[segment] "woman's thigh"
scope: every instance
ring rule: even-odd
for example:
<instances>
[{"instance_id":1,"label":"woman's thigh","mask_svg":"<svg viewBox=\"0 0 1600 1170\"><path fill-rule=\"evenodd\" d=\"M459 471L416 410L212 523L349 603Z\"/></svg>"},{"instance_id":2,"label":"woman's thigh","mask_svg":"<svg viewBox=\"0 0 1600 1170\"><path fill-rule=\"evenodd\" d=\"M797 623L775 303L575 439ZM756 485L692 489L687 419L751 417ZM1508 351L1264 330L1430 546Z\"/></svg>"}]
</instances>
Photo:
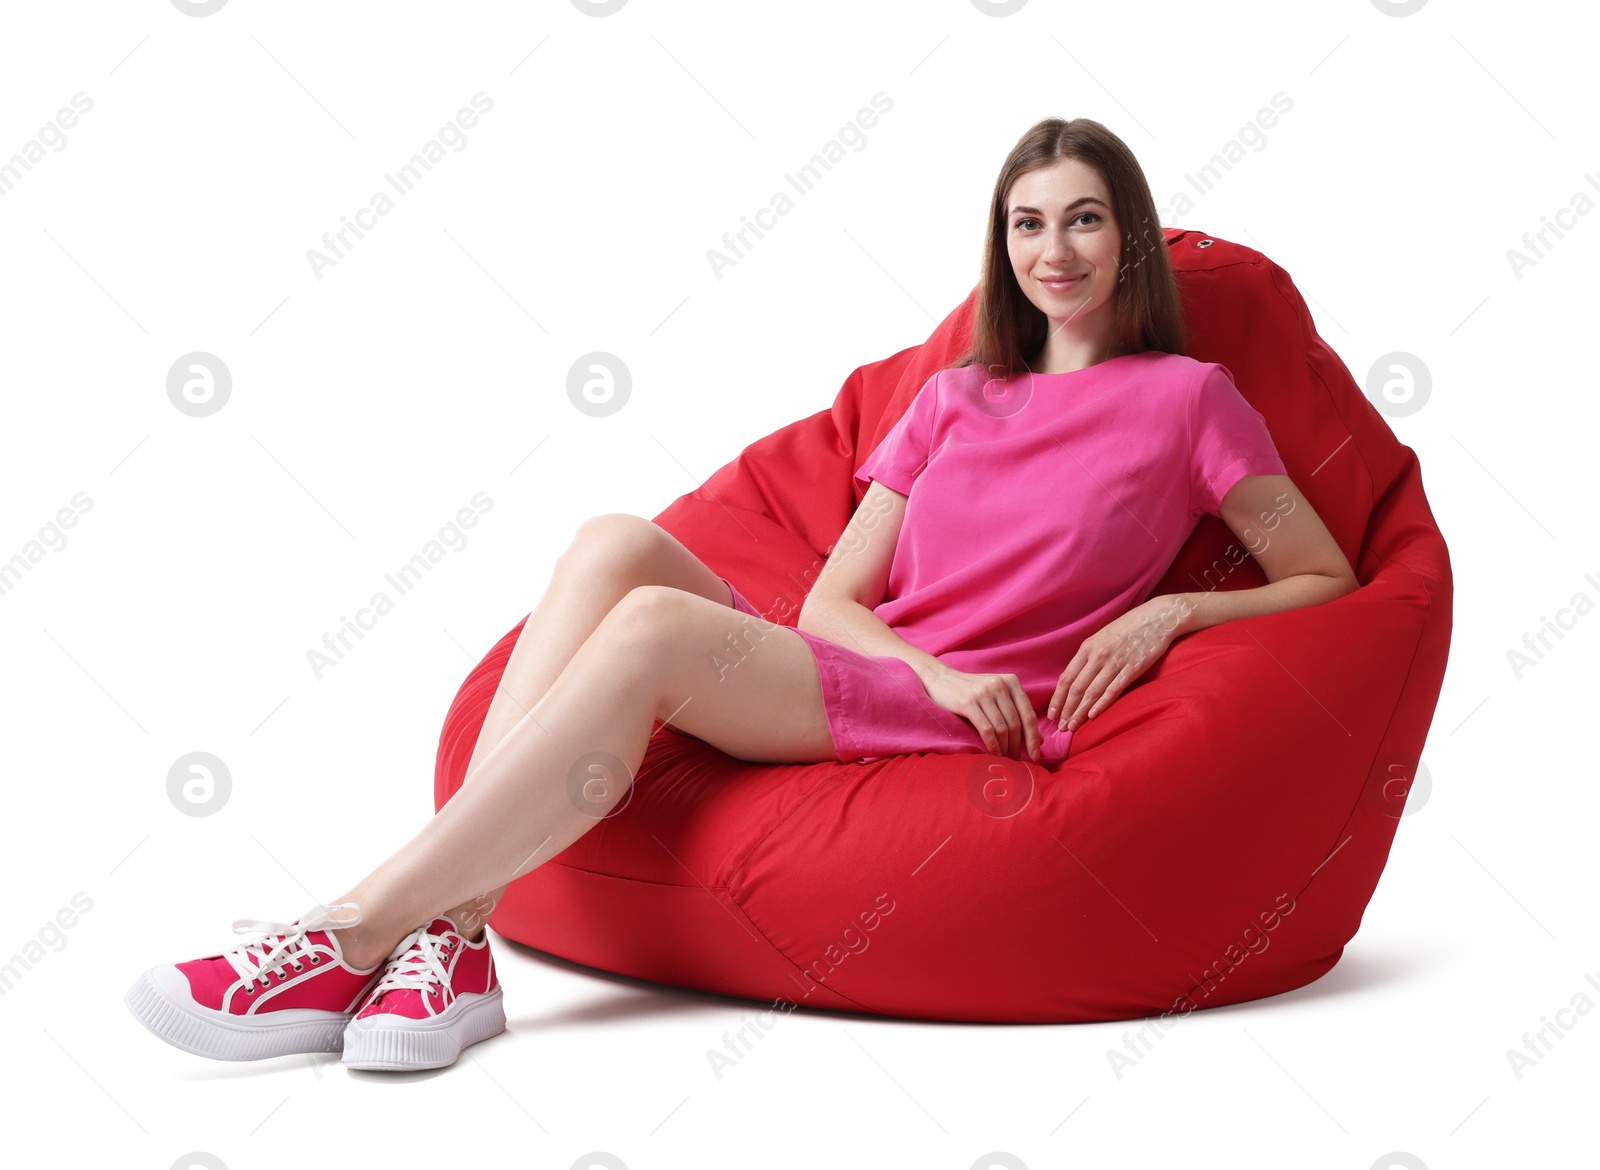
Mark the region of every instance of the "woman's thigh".
<instances>
[{"instance_id":1,"label":"woman's thigh","mask_svg":"<svg viewBox=\"0 0 1600 1170\"><path fill-rule=\"evenodd\" d=\"M837 759L815 660L805 640L793 630L694 593L667 586L648 585L632 589L606 618L607 637L619 638L657 693L656 718L737 758L752 762L813 762Z\"/></svg>"}]
</instances>

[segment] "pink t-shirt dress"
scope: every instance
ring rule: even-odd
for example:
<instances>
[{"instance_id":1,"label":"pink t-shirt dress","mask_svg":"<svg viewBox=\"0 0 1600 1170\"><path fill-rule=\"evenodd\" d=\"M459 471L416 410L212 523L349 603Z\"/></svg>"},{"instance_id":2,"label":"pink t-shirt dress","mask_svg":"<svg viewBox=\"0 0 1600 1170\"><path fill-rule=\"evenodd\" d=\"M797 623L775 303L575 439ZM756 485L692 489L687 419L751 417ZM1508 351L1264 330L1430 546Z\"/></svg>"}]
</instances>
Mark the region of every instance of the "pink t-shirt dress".
<instances>
[{"instance_id":1,"label":"pink t-shirt dress","mask_svg":"<svg viewBox=\"0 0 1600 1170\"><path fill-rule=\"evenodd\" d=\"M883 600L872 611L901 638L964 673L1015 673L1037 714L1043 763L1066 759L1072 734L1043 717L1058 680L1083 639L1148 598L1203 515L1218 515L1221 498L1245 475L1287 474L1261 415L1241 396L1226 366L1161 351L1143 351L1059 375L1023 373L998 382L977 366L944 369L929 378L904 414L854 475L863 495L873 479L908 498ZM933 703L909 664L894 656L872 656L797 629L813 651L838 758L867 761L916 752L984 752L982 738L968 720ZM734 589L735 606L755 615L756 609Z\"/></svg>"}]
</instances>

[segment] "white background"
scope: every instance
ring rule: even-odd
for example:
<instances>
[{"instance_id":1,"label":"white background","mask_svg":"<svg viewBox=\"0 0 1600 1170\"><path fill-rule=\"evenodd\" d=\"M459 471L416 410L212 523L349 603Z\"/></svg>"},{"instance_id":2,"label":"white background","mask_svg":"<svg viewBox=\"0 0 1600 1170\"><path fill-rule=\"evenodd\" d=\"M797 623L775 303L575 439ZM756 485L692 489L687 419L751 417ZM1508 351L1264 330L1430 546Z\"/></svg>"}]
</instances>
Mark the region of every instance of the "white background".
<instances>
[{"instance_id":1,"label":"white background","mask_svg":"<svg viewBox=\"0 0 1600 1170\"><path fill-rule=\"evenodd\" d=\"M1593 1104L1600 1018L1591 1011L1518 1080L1505 1055L1600 979L1594 908L1593 613L1518 678L1507 653L1578 594L1600 599L1592 501L1596 377L1579 340L1592 328L1599 215L1583 216L1518 277L1508 255L1600 177L1586 11L1437 1L1399 19L1368 3L1091 5L1035 1L1000 19L966 1L768 5L633 1L604 19L562 2L461 5L232 3L198 19L161 0L7 7L0 33L0 161L19 151L79 92L94 106L0 201L5 399L0 561L22 554L78 492L93 505L0 599L8 785L0 959L20 953L79 892L93 904L1 997L9 1139L59 1163L167 1167L197 1149L235 1169L328 1159L503 1160L456 1137L478 1135L534 1165L565 1167L599 1149L632 1167L971 1166L995 1150L1028 1165L1380 1167L1575 1164L1581 1110ZM237 916L285 920L351 886L427 820L438 728L465 672L531 608L579 520L606 511L654 515L759 437L829 405L851 369L920 342L975 283L990 188L1007 150L1037 118L1092 116L1129 142L1161 206L1281 92L1294 106L1195 208L1163 219L1257 247L1288 270L1359 382L1379 355L1405 350L1432 371L1431 400L1391 426L1417 452L1456 573L1455 640L1417 791L1362 929L1330 975L1286 996L1189 1016L1119 1080L1105 1058L1133 1025L952 1026L797 1011L719 1081L704 1056L757 1005L611 977L498 943L511 1030L437 1075L348 1074L335 1055L224 1066L169 1048L143 1031L120 998L143 967L219 950ZM320 680L306 655L480 491L494 502L469 537ZM306 256L479 91L493 111L320 280ZM881 91L894 108L720 280L707 254ZM197 420L168 401L167 369L196 349L222 357L234 381L225 409ZM167 768L193 750L223 759L234 789L217 815L186 818L167 800ZM626 408L595 419L567 399L568 367L594 349L620 356L634 378Z\"/></svg>"}]
</instances>

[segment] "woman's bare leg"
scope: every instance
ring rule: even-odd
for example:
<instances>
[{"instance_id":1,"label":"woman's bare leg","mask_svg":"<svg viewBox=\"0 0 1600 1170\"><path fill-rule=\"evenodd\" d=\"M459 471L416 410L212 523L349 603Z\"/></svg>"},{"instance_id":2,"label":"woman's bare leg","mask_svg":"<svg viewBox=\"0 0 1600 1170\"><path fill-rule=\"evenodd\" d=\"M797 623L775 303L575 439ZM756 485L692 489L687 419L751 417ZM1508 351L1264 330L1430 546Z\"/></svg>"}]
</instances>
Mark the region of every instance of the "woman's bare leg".
<instances>
[{"instance_id":1,"label":"woman's bare leg","mask_svg":"<svg viewBox=\"0 0 1600 1170\"><path fill-rule=\"evenodd\" d=\"M581 523L569 547L556 562L548 588L528 618L508 660L464 774L463 789L472 782L483 759L537 703L612 607L634 587L649 584L668 585L727 605L730 599L727 584L677 539L649 519L625 513L607 513ZM470 939L475 937L506 889L503 885L448 910Z\"/></svg>"},{"instance_id":2,"label":"woman's bare leg","mask_svg":"<svg viewBox=\"0 0 1600 1170\"><path fill-rule=\"evenodd\" d=\"M764 762L810 762L837 758L827 722L814 660L800 635L681 589L652 585L634 588L610 610L542 697L484 757L473 776L405 846L338 900L360 903L362 923L339 933L348 962L359 967L378 962L416 925L511 881L564 850L623 800L645 752L654 719L663 719L741 759Z\"/></svg>"}]
</instances>

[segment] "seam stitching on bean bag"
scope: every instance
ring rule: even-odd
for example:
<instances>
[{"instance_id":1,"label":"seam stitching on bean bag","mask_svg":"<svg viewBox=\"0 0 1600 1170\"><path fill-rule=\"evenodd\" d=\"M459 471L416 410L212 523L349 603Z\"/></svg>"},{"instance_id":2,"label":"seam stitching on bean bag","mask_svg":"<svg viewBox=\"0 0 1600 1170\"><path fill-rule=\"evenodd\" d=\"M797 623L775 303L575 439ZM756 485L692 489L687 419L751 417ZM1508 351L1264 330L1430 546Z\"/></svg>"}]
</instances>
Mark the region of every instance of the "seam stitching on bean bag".
<instances>
[{"instance_id":1,"label":"seam stitching on bean bag","mask_svg":"<svg viewBox=\"0 0 1600 1170\"><path fill-rule=\"evenodd\" d=\"M771 940L754 921L745 907L727 887L719 887L728 897L728 901L738 909L744 920L766 944L770 950L795 972L814 983L824 988L831 994L855 1006L865 1013L882 1016L889 1014L864 1003L830 985L825 980L816 980L805 974L805 970ZM797 1006L805 1006L798 1000L790 999Z\"/></svg>"},{"instance_id":2,"label":"seam stitching on bean bag","mask_svg":"<svg viewBox=\"0 0 1600 1170\"><path fill-rule=\"evenodd\" d=\"M588 869L584 867L550 861L539 867L554 866L615 881L646 885L664 886L675 889L692 890L698 888L713 895L720 893L726 896L726 902L738 910L742 920L766 946L792 970L808 979L803 968L774 943L756 923L731 889L727 885L712 886L699 883L695 886L664 882ZM889 1014L870 1006L824 982L815 979L810 980L825 988L832 994L870 1014L884 1016ZM734 995L735 998L761 998ZM805 1006L797 1000L792 1000L798 1006Z\"/></svg>"},{"instance_id":3,"label":"seam stitching on bean bag","mask_svg":"<svg viewBox=\"0 0 1600 1170\"><path fill-rule=\"evenodd\" d=\"M728 884L722 888L727 894L730 902L737 906L745 919L775 953L794 970L804 975L804 969L768 937L754 921L734 888L734 883L748 861L777 831L783 827L809 803L818 798L830 785L819 783L795 804L793 808L755 841L743 856L733 862ZM888 1015L823 982L818 981L833 994L859 1007L863 1011L881 1015Z\"/></svg>"}]
</instances>

